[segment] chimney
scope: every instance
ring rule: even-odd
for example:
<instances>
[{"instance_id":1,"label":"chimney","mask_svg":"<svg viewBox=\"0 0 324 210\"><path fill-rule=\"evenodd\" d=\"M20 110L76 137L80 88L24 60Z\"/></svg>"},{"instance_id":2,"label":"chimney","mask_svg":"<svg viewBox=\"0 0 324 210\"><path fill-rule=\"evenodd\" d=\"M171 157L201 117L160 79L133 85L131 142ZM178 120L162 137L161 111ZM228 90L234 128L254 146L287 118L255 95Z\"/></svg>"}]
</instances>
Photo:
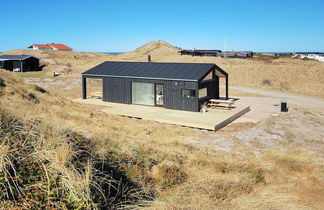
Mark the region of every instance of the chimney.
<instances>
[{"instance_id":1,"label":"chimney","mask_svg":"<svg viewBox=\"0 0 324 210\"><path fill-rule=\"evenodd\" d=\"M148 55L148 62L151 62L151 55Z\"/></svg>"}]
</instances>

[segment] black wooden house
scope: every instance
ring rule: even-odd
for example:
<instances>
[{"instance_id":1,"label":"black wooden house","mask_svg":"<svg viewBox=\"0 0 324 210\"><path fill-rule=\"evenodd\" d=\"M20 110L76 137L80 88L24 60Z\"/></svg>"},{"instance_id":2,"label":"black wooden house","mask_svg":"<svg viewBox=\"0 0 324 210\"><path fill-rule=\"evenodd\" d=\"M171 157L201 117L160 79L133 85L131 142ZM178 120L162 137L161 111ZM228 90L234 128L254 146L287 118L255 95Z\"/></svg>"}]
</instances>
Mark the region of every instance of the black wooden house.
<instances>
[{"instance_id":1,"label":"black wooden house","mask_svg":"<svg viewBox=\"0 0 324 210\"><path fill-rule=\"evenodd\" d=\"M223 51L219 50L200 50L195 49L191 50L181 50L177 52L181 55L201 56L210 56L219 57L221 56L221 52Z\"/></svg>"},{"instance_id":2,"label":"black wooden house","mask_svg":"<svg viewBox=\"0 0 324 210\"><path fill-rule=\"evenodd\" d=\"M154 106L159 106L171 109L191 111L199 111L202 104L210 99L217 99L220 97L219 88L219 78L224 77L226 81L226 93L225 97L228 98L228 74L215 64L195 63L168 63L146 62L114 62L108 61L100 64L89 70L82 73L82 98L85 99L87 98L86 78L101 78L103 81L103 101L130 104L134 104Z\"/></svg>"},{"instance_id":3,"label":"black wooden house","mask_svg":"<svg viewBox=\"0 0 324 210\"><path fill-rule=\"evenodd\" d=\"M29 55L1 55L0 58L0 68L2 68L11 71L17 72L21 72L36 71L40 70L39 61L40 59L36 57Z\"/></svg>"}]
</instances>

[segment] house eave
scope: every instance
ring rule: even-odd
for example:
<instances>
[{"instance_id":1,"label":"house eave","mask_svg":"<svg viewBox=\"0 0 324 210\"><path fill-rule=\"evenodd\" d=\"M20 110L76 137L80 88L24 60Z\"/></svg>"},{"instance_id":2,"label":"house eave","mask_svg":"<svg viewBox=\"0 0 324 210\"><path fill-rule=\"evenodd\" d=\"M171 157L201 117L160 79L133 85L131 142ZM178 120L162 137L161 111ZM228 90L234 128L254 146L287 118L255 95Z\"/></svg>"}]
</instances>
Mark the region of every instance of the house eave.
<instances>
[{"instance_id":1,"label":"house eave","mask_svg":"<svg viewBox=\"0 0 324 210\"><path fill-rule=\"evenodd\" d=\"M182 79L166 78L150 77L142 77L130 76L126 76L110 75L106 75L90 74L82 74L82 77L96 77L100 78L103 77L120 78L138 79L142 79L157 80L162 80L179 81L183 81L198 82L198 80L188 79Z\"/></svg>"}]
</instances>

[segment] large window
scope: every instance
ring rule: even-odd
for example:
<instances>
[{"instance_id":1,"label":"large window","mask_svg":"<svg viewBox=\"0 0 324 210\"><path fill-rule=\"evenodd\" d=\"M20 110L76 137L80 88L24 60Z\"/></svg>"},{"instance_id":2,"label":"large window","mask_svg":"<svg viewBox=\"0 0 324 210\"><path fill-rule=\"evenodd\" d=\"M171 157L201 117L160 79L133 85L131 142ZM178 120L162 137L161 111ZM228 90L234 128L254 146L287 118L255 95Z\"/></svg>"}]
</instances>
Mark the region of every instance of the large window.
<instances>
[{"instance_id":1,"label":"large window","mask_svg":"<svg viewBox=\"0 0 324 210\"><path fill-rule=\"evenodd\" d=\"M201 88L203 89L199 89L199 98L206 97L207 95L207 88Z\"/></svg>"},{"instance_id":2,"label":"large window","mask_svg":"<svg viewBox=\"0 0 324 210\"><path fill-rule=\"evenodd\" d=\"M181 96L184 98L195 98L196 96L196 91L191 89L182 89L181 92Z\"/></svg>"},{"instance_id":3,"label":"large window","mask_svg":"<svg viewBox=\"0 0 324 210\"><path fill-rule=\"evenodd\" d=\"M154 106L154 83L144 83L132 82L132 102L133 104L150 105Z\"/></svg>"}]
</instances>

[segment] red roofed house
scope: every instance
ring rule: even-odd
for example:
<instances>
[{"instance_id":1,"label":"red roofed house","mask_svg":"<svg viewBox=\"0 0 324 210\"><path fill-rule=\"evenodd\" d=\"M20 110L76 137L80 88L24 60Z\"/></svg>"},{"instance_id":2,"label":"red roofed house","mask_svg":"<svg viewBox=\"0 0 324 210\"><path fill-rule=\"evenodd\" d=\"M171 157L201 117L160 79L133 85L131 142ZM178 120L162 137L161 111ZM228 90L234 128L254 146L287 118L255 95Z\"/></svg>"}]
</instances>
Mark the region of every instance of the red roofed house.
<instances>
[{"instance_id":1,"label":"red roofed house","mask_svg":"<svg viewBox=\"0 0 324 210\"><path fill-rule=\"evenodd\" d=\"M48 44L49 46L53 48L53 50L61 50L70 51L73 49L63 44L57 44L51 43L53 44Z\"/></svg>"},{"instance_id":2,"label":"red roofed house","mask_svg":"<svg viewBox=\"0 0 324 210\"><path fill-rule=\"evenodd\" d=\"M38 44L34 44L30 46L27 48L32 48L34 50L52 50L52 47L48 46L50 45Z\"/></svg>"},{"instance_id":3,"label":"red roofed house","mask_svg":"<svg viewBox=\"0 0 324 210\"><path fill-rule=\"evenodd\" d=\"M45 44L47 45L41 44L34 44L28 47L28 48L32 48L34 50L57 50L68 51L72 51L72 48L69 47L63 44L58 44L53 43L49 44Z\"/></svg>"}]
</instances>

